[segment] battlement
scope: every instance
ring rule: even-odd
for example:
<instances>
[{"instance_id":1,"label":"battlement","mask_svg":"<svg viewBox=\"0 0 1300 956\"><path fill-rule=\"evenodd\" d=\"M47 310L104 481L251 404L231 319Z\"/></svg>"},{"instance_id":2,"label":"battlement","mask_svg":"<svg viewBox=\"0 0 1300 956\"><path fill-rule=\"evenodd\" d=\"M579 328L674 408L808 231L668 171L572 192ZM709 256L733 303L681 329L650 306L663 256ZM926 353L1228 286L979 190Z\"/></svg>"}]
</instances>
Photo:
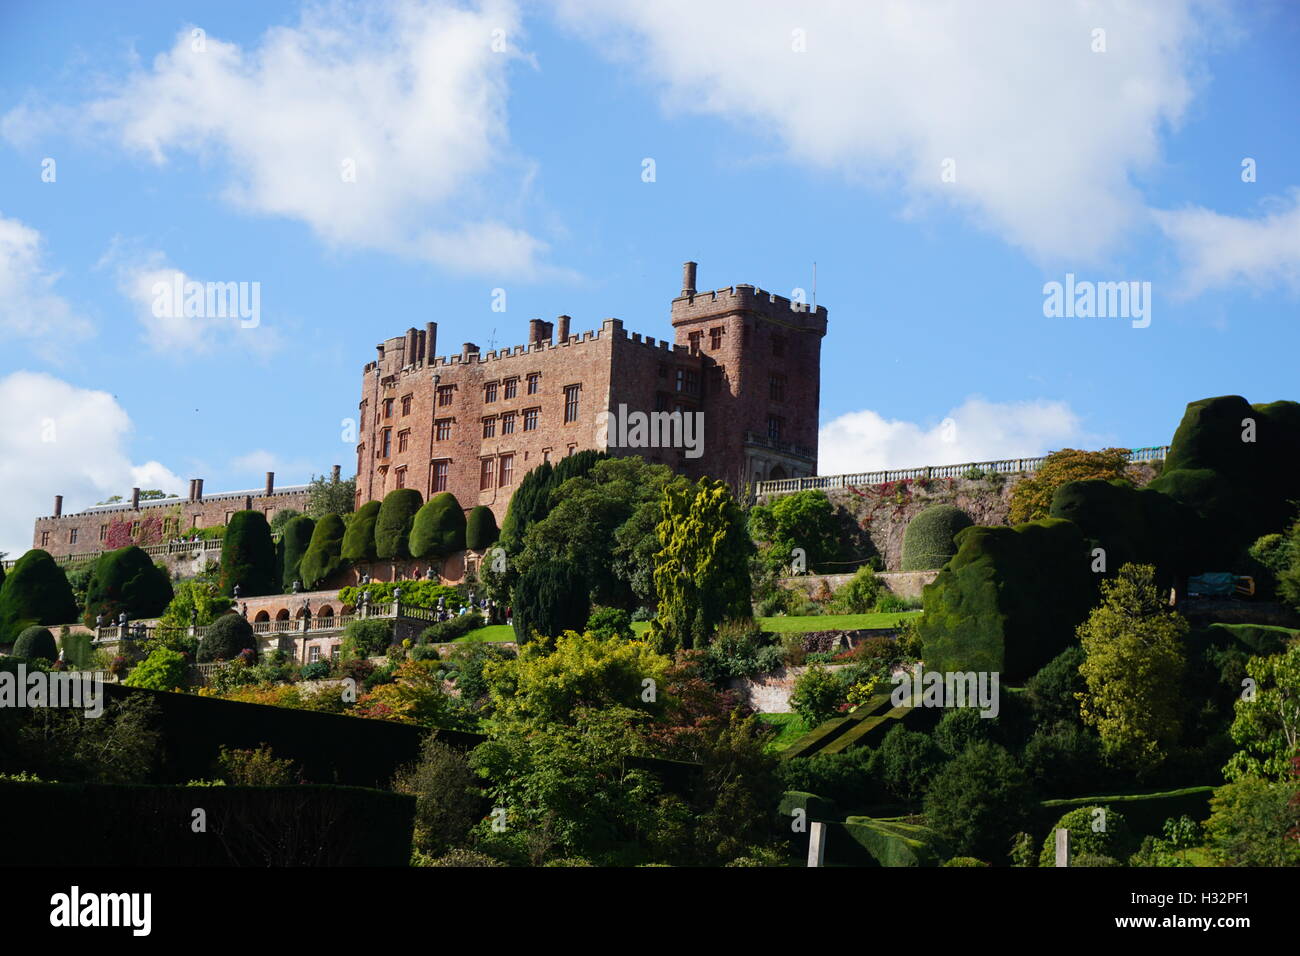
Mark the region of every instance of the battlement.
<instances>
[{"instance_id":1,"label":"battlement","mask_svg":"<svg viewBox=\"0 0 1300 956\"><path fill-rule=\"evenodd\" d=\"M674 326L736 312L746 312L760 315L788 326L805 328L825 335L829 311L822 305L814 311L809 303L801 303L748 284L739 284L710 291L689 291L671 301L671 315Z\"/></svg>"}]
</instances>

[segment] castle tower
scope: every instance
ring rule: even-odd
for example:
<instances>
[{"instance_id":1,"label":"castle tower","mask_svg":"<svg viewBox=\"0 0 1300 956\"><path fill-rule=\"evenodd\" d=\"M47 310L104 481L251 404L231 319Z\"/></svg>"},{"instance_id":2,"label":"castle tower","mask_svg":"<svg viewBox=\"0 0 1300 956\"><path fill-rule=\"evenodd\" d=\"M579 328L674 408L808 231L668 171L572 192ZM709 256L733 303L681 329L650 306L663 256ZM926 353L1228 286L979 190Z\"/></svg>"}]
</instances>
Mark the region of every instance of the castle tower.
<instances>
[{"instance_id":1,"label":"castle tower","mask_svg":"<svg viewBox=\"0 0 1300 956\"><path fill-rule=\"evenodd\" d=\"M820 348L827 329L827 310L768 293L749 284L702 292L695 290L697 265L688 261L683 267L683 292L670 305L676 343L701 359L703 380L699 383L705 420L706 472L740 487L746 482L816 475L820 386Z\"/></svg>"}]
</instances>

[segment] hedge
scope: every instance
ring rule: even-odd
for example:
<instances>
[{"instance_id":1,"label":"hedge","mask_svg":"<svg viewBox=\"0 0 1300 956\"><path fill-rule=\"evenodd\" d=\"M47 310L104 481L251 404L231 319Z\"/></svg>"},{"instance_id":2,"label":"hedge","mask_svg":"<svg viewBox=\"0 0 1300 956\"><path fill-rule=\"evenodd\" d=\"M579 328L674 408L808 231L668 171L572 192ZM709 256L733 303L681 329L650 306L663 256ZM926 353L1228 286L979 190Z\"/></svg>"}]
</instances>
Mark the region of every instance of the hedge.
<instances>
[{"instance_id":1,"label":"hedge","mask_svg":"<svg viewBox=\"0 0 1300 956\"><path fill-rule=\"evenodd\" d=\"M779 754L782 760L810 756L821 751L832 741L853 728L857 722L851 717L839 717L823 723L798 739Z\"/></svg>"},{"instance_id":2,"label":"hedge","mask_svg":"<svg viewBox=\"0 0 1300 956\"><path fill-rule=\"evenodd\" d=\"M778 808L778 814L784 826L789 826L788 818L793 817L795 809L804 809L807 821L837 822L842 818L834 801L803 791L786 791L782 795Z\"/></svg>"},{"instance_id":3,"label":"hedge","mask_svg":"<svg viewBox=\"0 0 1300 956\"><path fill-rule=\"evenodd\" d=\"M0 782L0 800L10 821L22 821L22 826L10 826L0 844L0 865L34 866L407 866L410 854L416 797L384 790L315 785L288 787L207 787ZM195 808L205 811L206 832L193 832Z\"/></svg>"},{"instance_id":4,"label":"hedge","mask_svg":"<svg viewBox=\"0 0 1300 956\"><path fill-rule=\"evenodd\" d=\"M375 526L382 504L378 501L371 501L362 505L354 514L346 529L342 543L342 556L344 560L352 562L363 562L373 560L377 557L375 549Z\"/></svg>"},{"instance_id":5,"label":"hedge","mask_svg":"<svg viewBox=\"0 0 1300 956\"><path fill-rule=\"evenodd\" d=\"M412 556L409 548L411 531L415 516L422 506L422 496L415 489L404 488L391 491L384 499L380 507L374 528L375 552L379 559L408 558Z\"/></svg>"},{"instance_id":6,"label":"hedge","mask_svg":"<svg viewBox=\"0 0 1300 956\"><path fill-rule=\"evenodd\" d=\"M338 514L326 514L314 526L310 542L303 555L298 569L303 587L308 590L316 588L346 565L341 553L345 535L344 522Z\"/></svg>"},{"instance_id":7,"label":"hedge","mask_svg":"<svg viewBox=\"0 0 1300 956\"><path fill-rule=\"evenodd\" d=\"M77 614L77 604L65 574L47 551L33 548L18 559L0 587L0 642L12 642L24 628L33 624L60 624L75 621Z\"/></svg>"},{"instance_id":8,"label":"hedge","mask_svg":"<svg viewBox=\"0 0 1300 956\"><path fill-rule=\"evenodd\" d=\"M1106 807L1106 812L1102 818L1104 830L1094 829L1094 811L1102 807L1098 803L1073 807L1050 826L1040 850L1038 865L1043 868L1055 866L1055 830L1065 829L1070 832L1070 855L1074 858L1084 855L1111 857L1123 863L1138 849L1139 842L1128 825L1126 817L1117 810Z\"/></svg>"},{"instance_id":9,"label":"hedge","mask_svg":"<svg viewBox=\"0 0 1300 956\"><path fill-rule=\"evenodd\" d=\"M957 533L974 523L964 512L952 505L940 504L924 510L909 522L905 532L900 566L903 571L938 569L943 567L956 553L956 546L953 539Z\"/></svg>"},{"instance_id":10,"label":"hedge","mask_svg":"<svg viewBox=\"0 0 1300 956\"><path fill-rule=\"evenodd\" d=\"M33 625L23 630L18 636L13 645L13 656L29 660L42 659L53 662L58 656L58 651L55 640L49 629L38 625Z\"/></svg>"},{"instance_id":11,"label":"hedge","mask_svg":"<svg viewBox=\"0 0 1300 956\"><path fill-rule=\"evenodd\" d=\"M475 507L470 511L467 521L465 536L466 548L478 551L485 550L498 541L499 533L494 514L487 506L480 505Z\"/></svg>"},{"instance_id":12,"label":"hedge","mask_svg":"<svg viewBox=\"0 0 1300 956\"><path fill-rule=\"evenodd\" d=\"M935 832L923 826L862 816L849 816L842 825L842 834L833 828L827 839L826 862L850 862L859 859L859 849L866 854L874 865L885 867L936 867L952 856L951 849Z\"/></svg>"},{"instance_id":13,"label":"hedge","mask_svg":"<svg viewBox=\"0 0 1300 956\"><path fill-rule=\"evenodd\" d=\"M423 505L415 514L410 532L409 545L410 554L417 558L444 558L456 552L464 550L466 545L466 517L455 496L448 492L442 492Z\"/></svg>"},{"instance_id":14,"label":"hedge","mask_svg":"<svg viewBox=\"0 0 1300 956\"><path fill-rule=\"evenodd\" d=\"M1167 791L1101 796L1091 796L1043 801L1036 825L1039 830L1050 826L1065 812L1078 807L1104 806L1123 814L1131 830L1140 837L1148 835L1162 836L1165 819L1187 816L1202 823L1210 816L1210 800L1215 788L1210 786L1199 786Z\"/></svg>"},{"instance_id":15,"label":"hedge","mask_svg":"<svg viewBox=\"0 0 1300 956\"><path fill-rule=\"evenodd\" d=\"M521 644L531 641L534 631L546 637L557 637L565 630L581 631L590 615L590 602L587 582L583 580L574 566L563 560L541 561L523 573L512 591L512 622L517 641Z\"/></svg>"},{"instance_id":16,"label":"hedge","mask_svg":"<svg viewBox=\"0 0 1300 956\"><path fill-rule=\"evenodd\" d=\"M484 618L480 613L472 611L462 615L456 615L448 620L431 625L420 634L419 639L420 644L430 644L449 643L484 625Z\"/></svg>"},{"instance_id":17,"label":"hedge","mask_svg":"<svg viewBox=\"0 0 1300 956\"><path fill-rule=\"evenodd\" d=\"M221 556L220 592L224 596L233 596L233 589L238 584L242 598L280 593L276 569L276 550L265 515L261 511L246 510L234 513L226 527Z\"/></svg>"},{"instance_id":18,"label":"hedge","mask_svg":"<svg viewBox=\"0 0 1300 956\"><path fill-rule=\"evenodd\" d=\"M300 581L300 567L304 556L313 540L313 533L317 524L314 519L306 515L299 515L289 520L283 527L280 542L283 557L282 561L283 567L281 586L285 593L291 592L295 581Z\"/></svg>"},{"instance_id":19,"label":"hedge","mask_svg":"<svg viewBox=\"0 0 1300 956\"><path fill-rule=\"evenodd\" d=\"M154 564L144 550L133 545L100 554L96 561L87 587L84 623L93 628L98 615L102 615L105 624L114 624L123 611L131 620L157 617L163 613L175 595L168 573Z\"/></svg>"},{"instance_id":20,"label":"hedge","mask_svg":"<svg viewBox=\"0 0 1300 956\"><path fill-rule=\"evenodd\" d=\"M251 625L239 613L229 612L219 617L210 627L200 641L196 657L198 662L207 663L219 660L231 661L245 649L258 650L258 642Z\"/></svg>"}]
</instances>

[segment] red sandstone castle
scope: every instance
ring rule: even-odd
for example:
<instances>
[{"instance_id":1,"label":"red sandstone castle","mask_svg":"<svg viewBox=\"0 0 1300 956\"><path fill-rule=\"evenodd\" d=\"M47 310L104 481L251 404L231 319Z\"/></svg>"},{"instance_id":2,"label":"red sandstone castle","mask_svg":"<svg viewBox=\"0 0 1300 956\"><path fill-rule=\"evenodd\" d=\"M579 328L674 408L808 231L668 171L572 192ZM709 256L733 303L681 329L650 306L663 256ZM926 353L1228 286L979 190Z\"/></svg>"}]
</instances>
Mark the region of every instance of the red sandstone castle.
<instances>
[{"instance_id":1,"label":"red sandstone castle","mask_svg":"<svg viewBox=\"0 0 1300 956\"><path fill-rule=\"evenodd\" d=\"M384 342L363 370L357 454L357 503L380 499L395 488L415 488L426 498L447 490L466 508L489 505L500 521L522 475L533 467L587 449L641 455L693 477L708 475L733 484L816 474L821 340L827 329L827 312L747 285L697 292L695 262L684 264L682 293L671 302L672 343L626 332L620 319L605 319L598 331L570 333L570 316L530 321L528 344L483 353L475 343L464 343L459 354L437 357L435 321Z\"/></svg>"}]
</instances>

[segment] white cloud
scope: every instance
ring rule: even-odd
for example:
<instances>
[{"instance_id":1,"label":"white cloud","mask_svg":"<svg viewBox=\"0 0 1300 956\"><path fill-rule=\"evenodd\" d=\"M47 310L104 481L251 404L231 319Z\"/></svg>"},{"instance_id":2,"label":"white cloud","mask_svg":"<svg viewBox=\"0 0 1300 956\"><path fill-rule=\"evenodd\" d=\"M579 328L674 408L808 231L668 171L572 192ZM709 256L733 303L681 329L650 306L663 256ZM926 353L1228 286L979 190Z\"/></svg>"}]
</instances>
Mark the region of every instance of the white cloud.
<instances>
[{"instance_id":1,"label":"white cloud","mask_svg":"<svg viewBox=\"0 0 1300 956\"><path fill-rule=\"evenodd\" d=\"M1071 445L1098 446L1098 438L1083 432L1079 416L1064 402L1043 400L997 403L972 395L935 425L887 419L871 409L848 413L825 424L819 431L819 474L828 475L1030 457Z\"/></svg>"},{"instance_id":2,"label":"white cloud","mask_svg":"<svg viewBox=\"0 0 1300 956\"><path fill-rule=\"evenodd\" d=\"M1190 297L1206 289L1242 284L1261 288L1281 283L1300 290L1300 188L1293 188L1287 197L1272 197L1265 205L1266 212L1258 218L1227 216L1201 207L1157 212L1156 219L1166 236L1174 242L1183 266L1185 285L1182 292Z\"/></svg>"},{"instance_id":3,"label":"white cloud","mask_svg":"<svg viewBox=\"0 0 1300 956\"><path fill-rule=\"evenodd\" d=\"M238 472L246 472L261 479L266 471L275 472L277 485L296 484L306 483L314 465L304 458L287 459L276 453L263 449L256 449L231 460L231 468ZM261 483L254 481L250 487Z\"/></svg>"},{"instance_id":4,"label":"white cloud","mask_svg":"<svg viewBox=\"0 0 1300 956\"><path fill-rule=\"evenodd\" d=\"M77 313L65 299L53 290L60 276L48 270L43 263L42 238L39 232L17 220L0 216L0 330L7 340L20 339L29 341L37 353L47 359L58 360L61 346L72 344L93 335L93 327L87 319Z\"/></svg>"},{"instance_id":5,"label":"white cloud","mask_svg":"<svg viewBox=\"0 0 1300 956\"><path fill-rule=\"evenodd\" d=\"M1189 47L1198 39L1195 0L1137 4L1117 0L1065 3L1019 0L973 3L893 0L792 5L786 0L659 0L653 3L609 3L604 0L564 0L561 17L616 59L635 64L663 86L668 110L720 115L752 135L776 137L792 159L902 193L905 214L914 215L933 202L949 202L1001 237L1040 259L1061 257L1091 261L1103 256L1142 215L1143 203L1130 177L1159 161L1161 128L1178 121L1192 96ZM955 159L956 183L941 182L941 163ZM1092 52L1096 28L1105 29L1105 52ZM793 51L802 29L807 52Z\"/></svg>"},{"instance_id":6,"label":"white cloud","mask_svg":"<svg viewBox=\"0 0 1300 956\"><path fill-rule=\"evenodd\" d=\"M529 176L507 152L507 69L519 55L520 22L512 0L486 0L467 10L444 0L393 2L375 6L336 4L309 7L296 27L274 27L248 48L207 34L201 52L194 49L193 27L182 29L171 49L122 81L119 94L89 104L85 113L130 147L161 165L178 152L225 159L231 175L225 198L246 211L303 221L331 246L381 249L472 273L528 275L550 272L540 261L546 244L501 220L504 204L496 197L516 190ZM25 115L16 111L5 119L15 134L30 135ZM493 51L494 30L505 40L505 52ZM345 181L345 166L355 170L355 181Z\"/></svg>"},{"instance_id":7,"label":"white cloud","mask_svg":"<svg viewBox=\"0 0 1300 956\"><path fill-rule=\"evenodd\" d=\"M128 495L131 487L158 488L171 493L183 493L187 483L156 460L134 465L126 451L133 424L124 409L106 392L80 388L47 374L19 371L0 378L0 501L0 548L15 557L31 547L34 517L52 514L54 494L64 495L64 513L78 510L114 494Z\"/></svg>"}]
</instances>

